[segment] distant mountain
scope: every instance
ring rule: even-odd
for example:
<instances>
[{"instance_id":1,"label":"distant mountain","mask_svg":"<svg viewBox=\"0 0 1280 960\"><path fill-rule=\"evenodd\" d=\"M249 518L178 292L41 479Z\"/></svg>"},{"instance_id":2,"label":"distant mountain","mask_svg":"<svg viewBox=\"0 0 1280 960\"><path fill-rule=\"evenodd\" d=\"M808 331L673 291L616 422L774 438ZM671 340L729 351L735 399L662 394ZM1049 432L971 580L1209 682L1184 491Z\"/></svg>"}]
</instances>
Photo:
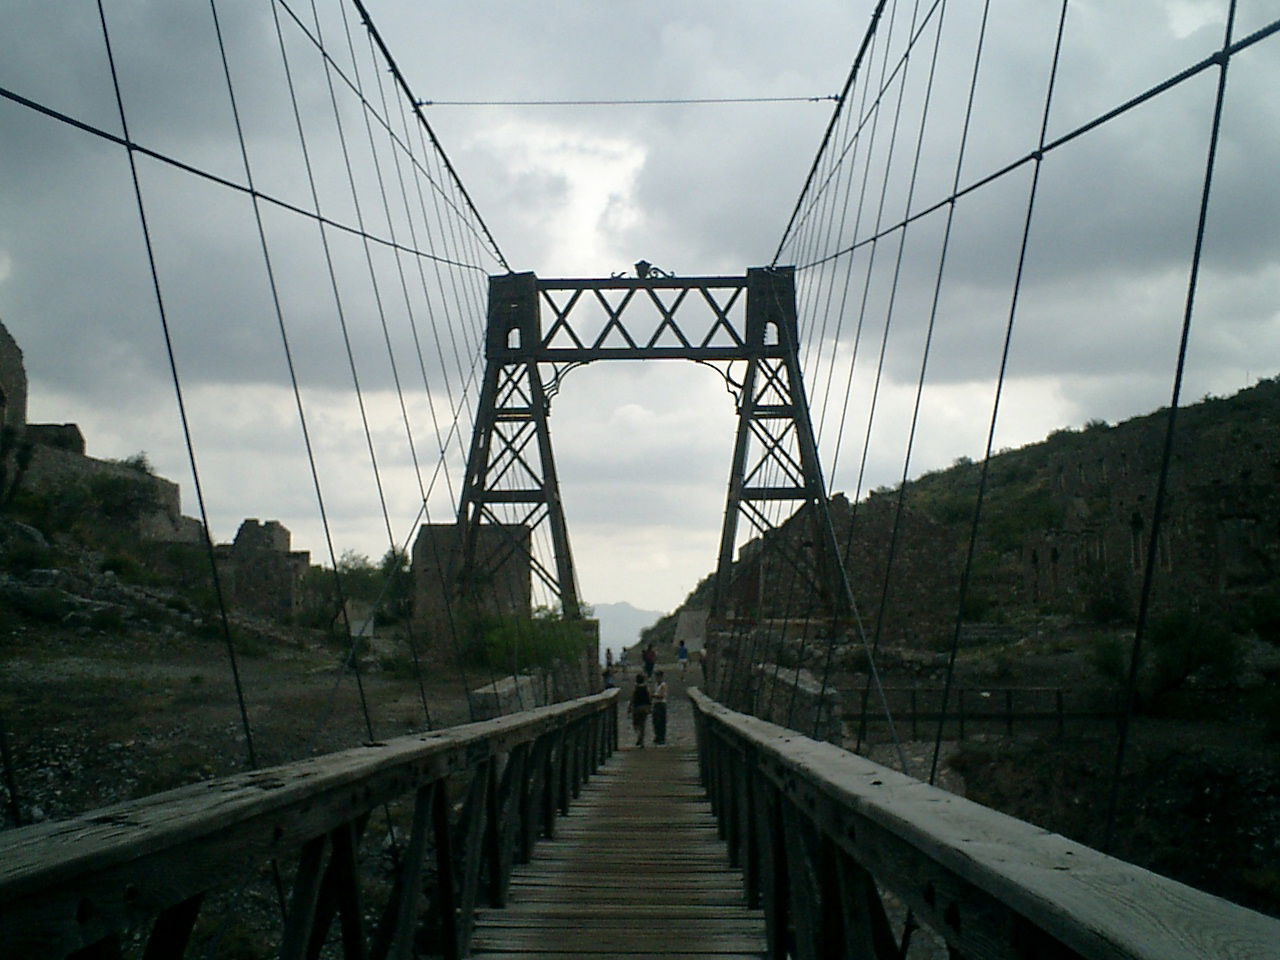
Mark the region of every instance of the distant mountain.
<instances>
[{"instance_id":1,"label":"distant mountain","mask_svg":"<svg viewBox=\"0 0 1280 960\"><path fill-rule=\"evenodd\" d=\"M650 626L663 616L663 612L638 609L626 602L598 603L592 605L600 625L601 648L610 647L616 651L633 645L639 641L640 631Z\"/></svg>"}]
</instances>

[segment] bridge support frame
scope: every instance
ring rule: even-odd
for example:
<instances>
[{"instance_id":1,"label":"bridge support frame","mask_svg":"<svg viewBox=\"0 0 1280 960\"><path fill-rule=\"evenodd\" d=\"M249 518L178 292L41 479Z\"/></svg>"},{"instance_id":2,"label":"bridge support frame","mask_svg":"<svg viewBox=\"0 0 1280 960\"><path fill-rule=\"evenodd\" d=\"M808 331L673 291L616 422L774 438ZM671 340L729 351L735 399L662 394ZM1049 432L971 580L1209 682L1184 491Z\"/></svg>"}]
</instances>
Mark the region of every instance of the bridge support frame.
<instances>
[{"instance_id":1,"label":"bridge support frame","mask_svg":"<svg viewBox=\"0 0 1280 960\"><path fill-rule=\"evenodd\" d=\"M582 615L550 434L550 404L566 372L582 364L607 359L687 359L714 365L736 396L738 422L718 556L713 618L725 617L733 602L739 534L744 528L764 539L774 528L768 507L782 501L808 513L811 530L808 546L785 545L781 552L797 575L799 588L817 594L823 616L844 617L851 606L828 513L826 493L800 367L793 267L761 267L738 277L678 277L647 269L637 278L543 279L529 272L491 277L485 345L486 368L459 508L460 547L453 577L460 595L501 578L500 566L516 556L550 592L568 620ZM506 550L480 549L482 525L504 532ZM594 307L606 320L594 336L582 336L581 316ZM533 529L547 527L552 557L535 557ZM636 319L641 304L657 319L649 326ZM702 324L687 318L700 308Z\"/></svg>"}]
</instances>

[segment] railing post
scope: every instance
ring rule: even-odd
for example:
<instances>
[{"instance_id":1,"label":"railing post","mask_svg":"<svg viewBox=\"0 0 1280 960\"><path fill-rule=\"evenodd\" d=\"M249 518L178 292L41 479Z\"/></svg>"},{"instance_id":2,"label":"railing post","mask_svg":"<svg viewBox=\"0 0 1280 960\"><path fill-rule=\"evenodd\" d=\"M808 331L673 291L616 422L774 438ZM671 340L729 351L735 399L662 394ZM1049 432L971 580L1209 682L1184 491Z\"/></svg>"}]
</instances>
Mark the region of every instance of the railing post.
<instances>
[{"instance_id":1,"label":"railing post","mask_svg":"<svg viewBox=\"0 0 1280 960\"><path fill-rule=\"evenodd\" d=\"M721 748L718 735L708 723L707 730L707 740L704 749L705 754L704 767L706 782L706 788L712 813L716 817L718 822L723 813L720 800L720 783L718 774L719 752Z\"/></svg>"},{"instance_id":2,"label":"railing post","mask_svg":"<svg viewBox=\"0 0 1280 960\"><path fill-rule=\"evenodd\" d=\"M199 894L167 909L160 914L153 925L142 960L165 960L170 957L181 957L185 952L195 925L205 894Z\"/></svg>"},{"instance_id":3,"label":"railing post","mask_svg":"<svg viewBox=\"0 0 1280 960\"><path fill-rule=\"evenodd\" d=\"M761 805L758 816L762 836L760 841L761 857L762 902L766 922L767 954L770 960L787 960L790 922L787 870L787 854L780 805L782 801L779 790L767 782L757 794Z\"/></svg>"},{"instance_id":4,"label":"railing post","mask_svg":"<svg viewBox=\"0 0 1280 960\"><path fill-rule=\"evenodd\" d=\"M727 842L729 834L729 822L732 806L732 796L729 755L731 748L726 737L722 735L717 753L716 769L717 791L719 796L717 826L718 839ZM730 854L730 863L733 864L733 854L731 849Z\"/></svg>"},{"instance_id":5,"label":"railing post","mask_svg":"<svg viewBox=\"0 0 1280 960\"><path fill-rule=\"evenodd\" d=\"M521 779L519 799L520 843L517 862L526 864L532 855L534 846L541 832L543 788L547 773L547 754L552 733L544 733L532 745L525 772Z\"/></svg>"},{"instance_id":6,"label":"railing post","mask_svg":"<svg viewBox=\"0 0 1280 960\"><path fill-rule=\"evenodd\" d=\"M580 790L583 779L584 760L583 755L583 737L584 729L580 723L575 723L571 728L568 734L569 739L568 788L566 799L562 813L568 813L569 800L576 799L580 796Z\"/></svg>"},{"instance_id":7,"label":"railing post","mask_svg":"<svg viewBox=\"0 0 1280 960\"><path fill-rule=\"evenodd\" d=\"M413 955L414 937L417 925L423 866L426 854L428 833L431 828L434 793L439 784L427 784L416 791L409 843L401 859L395 885L370 952L371 960L408 960Z\"/></svg>"},{"instance_id":8,"label":"railing post","mask_svg":"<svg viewBox=\"0 0 1280 960\"><path fill-rule=\"evenodd\" d=\"M454 857L447 782L442 780L435 785L432 808L433 830L437 876L436 902L441 938L441 951L445 960L462 960L459 925L456 869Z\"/></svg>"},{"instance_id":9,"label":"railing post","mask_svg":"<svg viewBox=\"0 0 1280 960\"><path fill-rule=\"evenodd\" d=\"M759 776L755 748L746 745L746 754L740 768L740 779L735 786L739 799L739 817L740 821L739 860L743 874L744 885L748 906L755 910L759 905L759 888L760 858L757 820L757 813L752 797L754 783Z\"/></svg>"},{"instance_id":10,"label":"railing post","mask_svg":"<svg viewBox=\"0 0 1280 960\"><path fill-rule=\"evenodd\" d=\"M325 856L328 850L329 838L326 834L310 840L303 846L295 878L280 951L281 960L301 960L306 954L323 880Z\"/></svg>"},{"instance_id":11,"label":"railing post","mask_svg":"<svg viewBox=\"0 0 1280 960\"><path fill-rule=\"evenodd\" d=\"M571 794L573 744L574 740L571 728L566 726L561 733L557 754L556 802L553 816L567 815L569 811Z\"/></svg>"},{"instance_id":12,"label":"railing post","mask_svg":"<svg viewBox=\"0 0 1280 960\"><path fill-rule=\"evenodd\" d=\"M726 748L724 752L726 769L725 811L723 837L726 841L729 866L734 869L740 868L741 815L742 795L738 788L742 775L740 769L742 760L735 748Z\"/></svg>"},{"instance_id":13,"label":"railing post","mask_svg":"<svg viewBox=\"0 0 1280 960\"><path fill-rule=\"evenodd\" d=\"M545 761L545 775L542 780L542 787L540 801L541 823L541 835L548 839L555 839L555 823L559 802L560 778L560 766L563 759L563 729L550 735Z\"/></svg>"},{"instance_id":14,"label":"railing post","mask_svg":"<svg viewBox=\"0 0 1280 960\"><path fill-rule=\"evenodd\" d=\"M586 742L586 778L593 776L598 770L600 762L600 713L596 712L590 715L586 720L587 737Z\"/></svg>"},{"instance_id":15,"label":"railing post","mask_svg":"<svg viewBox=\"0 0 1280 960\"><path fill-rule=\"evenodd\" d=\"M458 850L461 867L458 873L459 886L457 903L458 911L457 934L460 953L464 957L469 954L469 945L474 924L474 910L479 888L481 867L484 857L484 832L486 824L488 786L490 782L490 768L494 761L491 757L474 771L458 826Z\"/></svg>"},{"instance_id":16,"label":"railing post","mask_svg":"<svg viewBox=\"0 0 1280 960\"><path fill-rule=\"evenodd\" d=\"M900 955L873 877L848 854L842 850L835 850L833 863L841 920L841 938L845 958L896 958ZM955 958L960 954L950 953Z\"/></svg>"}]
</instances>

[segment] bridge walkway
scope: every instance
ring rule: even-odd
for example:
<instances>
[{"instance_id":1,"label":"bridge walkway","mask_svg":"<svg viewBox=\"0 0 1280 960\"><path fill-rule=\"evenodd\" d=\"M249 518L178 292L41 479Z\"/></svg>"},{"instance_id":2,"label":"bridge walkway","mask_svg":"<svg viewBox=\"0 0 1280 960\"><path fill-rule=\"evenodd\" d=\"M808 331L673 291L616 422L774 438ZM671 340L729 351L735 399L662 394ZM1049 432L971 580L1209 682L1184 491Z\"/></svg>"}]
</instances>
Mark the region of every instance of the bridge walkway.
<instances>
[{"instance_id":1,"label":"bridge walkway","mask_svg":"<svg viewBox=\"0 0 1280 960\"><path fill-rule=\"evenodd\" d=\"M574 958L706 957L721 960L763 957L766 947L763 912L746 908L741 871L729 869L726 845L718 839L716 823L699 781L691 710L679 672L667 669L671 694L668 745L654 746L651 731L644 749L634 748L629 721L622 717L621 748L589 781L567 815L556 821L555 838L540 841L531 862L514 870L506 909L478 909L472 948L473 960L500 960L516 956Z\"/></svg>"}]
</instances>

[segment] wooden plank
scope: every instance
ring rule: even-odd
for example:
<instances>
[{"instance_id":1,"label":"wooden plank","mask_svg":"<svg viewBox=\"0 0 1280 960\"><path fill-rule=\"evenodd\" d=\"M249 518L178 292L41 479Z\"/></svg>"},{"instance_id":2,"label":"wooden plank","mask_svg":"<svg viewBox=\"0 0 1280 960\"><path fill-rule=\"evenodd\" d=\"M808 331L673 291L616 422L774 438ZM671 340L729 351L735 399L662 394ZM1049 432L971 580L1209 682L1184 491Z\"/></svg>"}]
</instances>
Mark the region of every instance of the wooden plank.
<instances>
[{"instance_id":1,"label":"wooden plank","mask_svg":"<svg viewBox=\"0 0 1280 960\"><path fill-rule=\"evenodd\" d=\"M624 751L607 761L582 787L570 813L556 821L555 838L539 844L530 863L513 869L506 910L479 910L472 942L474 958L557 957L587 960L594 957L704 957L719 960L761 956L766 948L762 912L748 909L740 871L729 869L727 846L717 839L717 825L700 783L692 741L692 719L687 703L672 702L669 734L674 745L683 727L687 745Z\"/></svg>"}]
</instances>

